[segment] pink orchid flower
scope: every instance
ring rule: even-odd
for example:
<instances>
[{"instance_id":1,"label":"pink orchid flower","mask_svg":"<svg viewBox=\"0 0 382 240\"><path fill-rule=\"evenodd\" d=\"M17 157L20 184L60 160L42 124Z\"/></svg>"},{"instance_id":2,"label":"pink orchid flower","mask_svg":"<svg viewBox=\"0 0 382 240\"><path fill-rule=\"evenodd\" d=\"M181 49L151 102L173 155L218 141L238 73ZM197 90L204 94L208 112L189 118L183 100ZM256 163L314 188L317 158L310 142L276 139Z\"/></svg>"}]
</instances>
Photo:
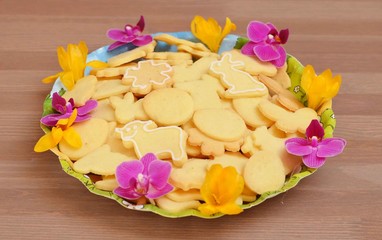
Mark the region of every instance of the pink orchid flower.
<instances>
[{"instance_id":1,"label":"pink orchid flower","mask_svg":"<svg viewBox=\"0 0 382 240\"><path fill-rule=\"evenodd\" d=\"M289 29L284 29L279 32L272 23L265 23L257 21L251 21L247 27L247 34L250 41L242 47L241 52L246 55L252 56L256 56L262 61L271 63L277 67L281 67L285 64L286 60L286 52L281 45L286 43L288 39L289 33Z\"/></svg>"},{"instance_id":2,"label":"pink orchid flower","mask_svg":"<svg viewBox=\"0 0 382 240\"><path fill-rule=\"evenodd\" d=\"M136 46L142 46L147 44L151 42L153 39L150 35L141 35L144 29L145 25L144 17L142 16L141 15L140 19L136 25L137 26L133 26L129 24L125 25L124 29L123 30L117 29L109 29L107 33L107 36L112 39L116 41L108 47L108 51L110 51L126 44L131 43Z\"/></svg>"},{"instance_id":3,"label":"pink orchid flower","mask_svg":"<svg viewBox=\"0 0 382 240\"><path fill-rule=\"evenodd\" d=\"M287 152L294 155L301 156L305 165L311 168L318 168L322 166L325 162L325 157L333 157L339 154L343 151L346 144L345 140L341 138L329 138L323 139L324 134L324 130L318 120L312 120L312 121L306 130L306 135L307 139L303 138L293 138L286 140L285 145Z\"/></svg>"},{"instance_id":4,"label":"pink orchid flower","mask_svg":"<svg viewBox=\"0 0 382 240\"><path fill-rule=\"evenodd\" d=\"M114 191L115 194L125 199L134 200L138 199L144 196L150 199L155 199L164 195L173 190L173 187L168 182L171 171L171 164L162 160L158 160L153 153L148 153L139 160L135 160L121 163L116 170L116 178L119 185Z\"/></svg>"},{"instance_id":5,"label":"pink orchid flower","mask_svg":"<svg viewBox=\"0 0 382 240\"><path fill-rule=\"evenodd\" d=\"M77 116L74 122L81 122L87 120L91 117L89 114L93 109L97 107L97 100L88 100L83 106L79 107L75 107L74 101L72 98L67 101L56 92L52 95L52 108L58 112L44 116L40 121L43 124L47 126L55 126L60 119L65 119L70 117L72 113L75 108L77 109Z\"/></svg>"}]
</instances>

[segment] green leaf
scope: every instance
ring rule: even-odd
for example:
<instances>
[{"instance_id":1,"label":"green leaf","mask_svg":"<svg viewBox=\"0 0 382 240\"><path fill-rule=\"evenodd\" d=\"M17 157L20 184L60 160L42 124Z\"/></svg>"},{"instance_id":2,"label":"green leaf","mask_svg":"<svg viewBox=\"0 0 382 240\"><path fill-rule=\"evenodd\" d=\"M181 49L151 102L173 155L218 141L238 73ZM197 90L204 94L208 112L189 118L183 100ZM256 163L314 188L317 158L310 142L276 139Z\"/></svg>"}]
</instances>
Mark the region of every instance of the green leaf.
<instances>
[{"instance_id":1,"label":"green leaf","mask_svg":"<svg viewBox=\"0 0 382 240\"><path fill-rule=\"evenodd\" d=\"M243 46L244 45L248 42L249 42L249 39L241 37L239 37L238 39L237 37L236 45L233 47L236 49L241 49Z\"/></svg>"},{"instance_id":2,"label":"green leaf","mask_svg":"<svg viewBox=\"0 0 382 240\"><path fill-rule=\"evenodd\" d=\"M329 138L333 137L333 133L336 125L336 121L334 113L332 109L331 108L327 108L321 115L321 117L320 121L323 125L325 134L324 137L325 138Z\"/></svg>"},{"instance_id":3,"label":"green leaf","mask_svg":"<svg viewBox=\"0 0 382 240\"><path fill-rule=\"evenodd\" d=\"M304 68L304 67L297 59L290 55L288 55L287 60L287 72L291 80L291 86L288 90L293 93L297 99L301 102L306 106L307 102L306 94L302 88L301 85L301 78Z\"/></svg>"}]
</instances>

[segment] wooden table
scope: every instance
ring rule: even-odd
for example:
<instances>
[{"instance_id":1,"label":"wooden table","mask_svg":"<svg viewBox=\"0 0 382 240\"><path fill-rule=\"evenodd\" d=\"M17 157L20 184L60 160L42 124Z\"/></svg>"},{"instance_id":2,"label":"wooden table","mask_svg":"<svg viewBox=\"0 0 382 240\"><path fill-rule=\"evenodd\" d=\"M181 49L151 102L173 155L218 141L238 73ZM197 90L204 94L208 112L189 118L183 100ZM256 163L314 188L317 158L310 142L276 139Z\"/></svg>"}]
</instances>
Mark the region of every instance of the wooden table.
<instances>
[{"instance_id":1,"label":"wooden table","mask_svg":"<svg viewBox=\"0 0 382 240\"><path fill-rule=\"evenodd\" d=\"M381 68L382 40L382 2L378 0L310 1L287 0L281 1L176 1L175 5L163 1L105 1L60 1L56 0L26 1L0 0L0 144L0 239L181 239L382 239L382 106ZM295 188L237 216L227 216L213 220L205 220L193 217L178 219L167 219L151 213L145 213L124 209L113 201L89 193L82 184L62 171L56 157L50 152L39 154L33 153L33 146L42 134L39 125L43 101L52 86L40 83L42 78L60 71L56 56L56 47L85 40L91 50L112 43L105 35L107 28L122 27L126 23L135 23L143 13L146 20L146 32L189 30L189 24L194 15L212 16L222 23L227 15L238 25L236 34L245 36L247 23L252 20L270 21L280 28L290 28L290 39L286 46L287 51L306 64L311 64L320 72L328 68L343 76L342 88L334 103L338 126L335 134L346 139L348 143L346 150L342 155L328 161L319 171L303 181Z\"/></svg>"}]
</instances>

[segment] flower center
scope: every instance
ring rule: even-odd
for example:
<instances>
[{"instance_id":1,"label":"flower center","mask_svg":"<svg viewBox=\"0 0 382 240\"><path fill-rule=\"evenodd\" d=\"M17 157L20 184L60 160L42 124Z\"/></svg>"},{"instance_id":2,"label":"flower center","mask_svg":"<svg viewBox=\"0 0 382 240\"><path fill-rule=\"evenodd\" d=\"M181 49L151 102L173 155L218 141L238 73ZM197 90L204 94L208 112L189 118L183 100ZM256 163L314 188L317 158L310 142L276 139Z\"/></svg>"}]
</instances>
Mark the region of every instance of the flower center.
<instances>
[{"instance_id":1,"label":"flower center","mask_svg":"<svg viewBox=\"0 0 382 240\"><path fill-rule=\"evenodd\" d=\"M141 173L139 173L137 177L136 192L140 193L141 194L146 194L148 189L148 180L147 176L146 176Z\"/></svg>"},{"instance_id":2,"label":"flower center","mask_svg":"<svg viewBox=\"0 0 382 240\"><path fill-rule=\"evenodd\" d=\"M319 142L319 138L318 140L317 136L315 136L311 137L310 141L311 139L311 144L313 147L317 147Z\"/></svg>"}]
</instances>

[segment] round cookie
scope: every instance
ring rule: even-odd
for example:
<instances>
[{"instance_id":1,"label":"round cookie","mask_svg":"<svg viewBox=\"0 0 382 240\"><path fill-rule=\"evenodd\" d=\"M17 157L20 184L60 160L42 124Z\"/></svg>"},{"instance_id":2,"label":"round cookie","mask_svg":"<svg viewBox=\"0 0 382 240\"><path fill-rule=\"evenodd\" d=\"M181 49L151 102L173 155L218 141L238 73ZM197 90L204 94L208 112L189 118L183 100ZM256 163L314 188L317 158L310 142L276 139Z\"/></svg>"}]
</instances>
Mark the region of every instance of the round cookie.
<instances>
[{"instance_id":1,"label":"round cookie","mask_svg":"<svg viewBox=\"0 0 382 240\"><path fill-rule=\"evenodd\" d=\"M73 127L77 133L81 136L82 143L82 147L78 149L72 147L65 141L59 142L59 147L60 151L69 157L70 159L75 161L83 157L89 153L93 151L105 143L107 139L109 132L109 127L108 123L104 120L99 118L92 118L86 121L80 123L76 123Z\"/></svg>"},{"instance_id":2,"label":"round cookie","mask_svg":"<svg viewBox=\"0 0 382 240\"><path fill-rule=\"evenodd\" d=\"M163 89L158 89L151 92L143 98L143 108L147 115L160 126L181 125L185 123L190 120L194 112L194 106L192 97L185 91L179 89L173 88L161 88Z\"/></svg>"},{"instance_id":3,"label":"round cookie","mask_svg":"<svg viewBox=\"0 0 382 240\"><path fill-rule=\"evenodd\" d=\"M239 115L233 111L228 109L202 109L195 112L193 117L193 121L196 127L202 132L208 136L214 139L224 141L233 141L237 140L242 137L247 129L245 123Z\"/></svg>"}]
</instances>

